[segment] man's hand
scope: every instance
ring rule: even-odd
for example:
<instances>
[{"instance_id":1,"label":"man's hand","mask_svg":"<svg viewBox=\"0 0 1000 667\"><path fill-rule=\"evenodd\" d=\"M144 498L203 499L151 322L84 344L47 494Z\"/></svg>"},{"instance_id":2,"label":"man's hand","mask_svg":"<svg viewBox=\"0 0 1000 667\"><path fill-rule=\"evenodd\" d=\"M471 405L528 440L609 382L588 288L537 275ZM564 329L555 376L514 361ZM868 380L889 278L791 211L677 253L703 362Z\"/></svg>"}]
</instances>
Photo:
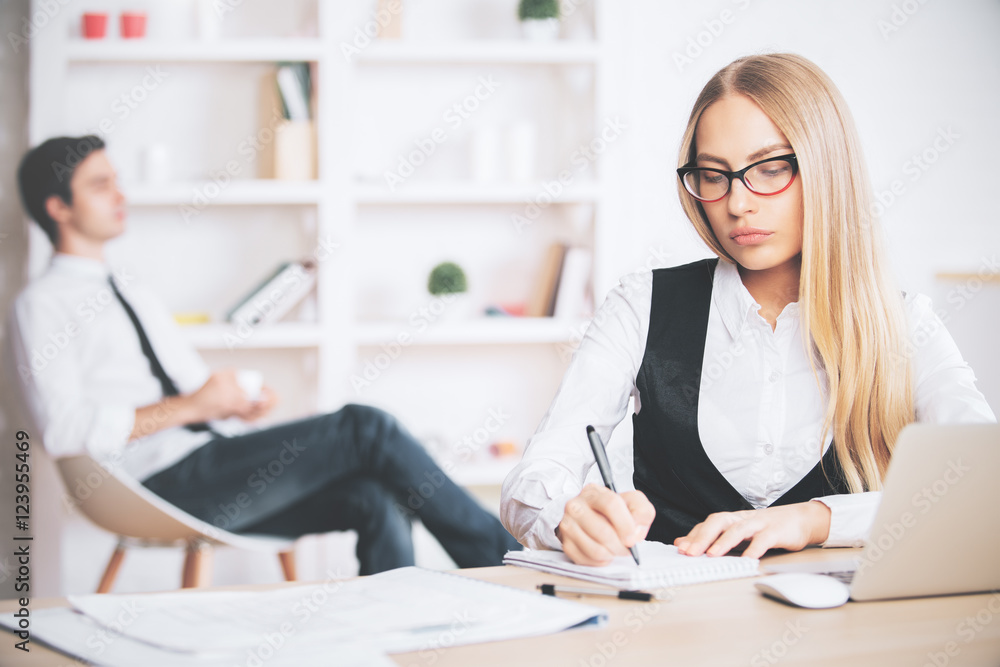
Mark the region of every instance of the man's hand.
<instances>
[{"instance_id":1,"label":"man's hand","mask_svg":"<svg viewBox=\"0 0 1000 667\"><path fill-rule=\"evenodd\" d=\"M820 544L828 538L830 526L830 509L818 500L809 502L744 511L714 513L693 528L687 536L678 538L673 542L680 552L687 555L698 556L706 553L710 556L722 556L741 543L750 541L742 556L759 559L770 548L780 548L795 551L800 550L811 544Z\"/></svg>"},{"instance_id":2,"label":"man's hand","mask_svg":"<svg viewBox=\"0 0 1000 667\"><path fill-rule=\"evenodd\" d=\"M630 491L617 494L604 487L588 483L579 495L567 502L563 518L556 531L565 553L573 562L584 565L608 565L615 556L629 555L628 548L644 539L655 516L655 509L643 493L638 491Z\"/></svg>"},{"instance_id":3,"label":"man's hand","mask_svg":"<svg viewBox=\"0 0 1000 667\"><path fill-rule=\"evenodd\" d=\"M133 428L129 440L147 436L159 431L183 425L224 419L235 416L248 421L259 419L269 413L277 402L276 394L268 387L264 386L258 399L254 401L249 400L237 381L237 372L233 370L222 370L212 374L202 387L190 394L168 397L157 403L137 409Z\"/></svg>"},{"instance_id":4,"label":"man's hand","mask_svg":"<svg viewBox=\"0 0 1000 667\"><path fill-rule=\"evenodd\" d=\"M246 413L239 416L246 421L254 421L268 415L278 402L277 394L269 387L264 384L257 399L251 402L251 409Z\"/></svg>"},{"instance_id":5,"label":"man's hand","mask_svg":"<svg viewBox=\"0 0 1000 667\"><path fill-rule=\"evenodd\" d=\"M213 372L203 386L191 394L184 397L192 409L190 413L196 416L191 422L201 422L225 419L233 416L242 418L246 415L252 414L254 407L253 402L249 400L237 380L237 371L229 369Z\"/></svg>"}]
</instances>

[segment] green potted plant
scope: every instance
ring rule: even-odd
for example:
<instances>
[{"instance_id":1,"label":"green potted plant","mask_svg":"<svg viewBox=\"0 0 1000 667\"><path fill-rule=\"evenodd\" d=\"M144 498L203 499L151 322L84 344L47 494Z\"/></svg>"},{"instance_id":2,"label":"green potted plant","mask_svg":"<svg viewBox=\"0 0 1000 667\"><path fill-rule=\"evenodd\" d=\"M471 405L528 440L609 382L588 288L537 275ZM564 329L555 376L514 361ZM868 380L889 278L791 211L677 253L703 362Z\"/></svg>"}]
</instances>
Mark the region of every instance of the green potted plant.
<instances>
[{"instance_id":1,"label":"green potted plant","mask_svg":"<svg viewBox=\"0 0 1000 667\"><path fill-rule=\"evenodd\" d=\"M520 0L518 13L522 28L522 33L525 38L535 41L552 41L558 38L560 11L559 0Z\"/></svg>"},{"instance_id":2,"label":"green potted plant","mask_svg":"<svg viewBox=\"0 0 1000 667\"><path fill-rule=\"evenodd\" d=\"M429 274L427 288L430 293L439 299L444 306L444 310L440 314L446 319L456 318L461 319L470 316L470 306L466 295L467 289L467 279L465 273L461 267L455 263L446 261L435 266ZM432 307L431 312L435 312Z\"/></svg>"},{"instance_id":3,"label":"green potted plant","mask_svg":"<svg viewBox=\"0 0 1000 667\"><path fill-rule=\"evenodd\" d=\"M437 296L464 293L467 289L467 280L464 271L456 264L452 262L442 262L433 268L428 279L428 291L433 295Z\"/></svg>"}]
</instances>

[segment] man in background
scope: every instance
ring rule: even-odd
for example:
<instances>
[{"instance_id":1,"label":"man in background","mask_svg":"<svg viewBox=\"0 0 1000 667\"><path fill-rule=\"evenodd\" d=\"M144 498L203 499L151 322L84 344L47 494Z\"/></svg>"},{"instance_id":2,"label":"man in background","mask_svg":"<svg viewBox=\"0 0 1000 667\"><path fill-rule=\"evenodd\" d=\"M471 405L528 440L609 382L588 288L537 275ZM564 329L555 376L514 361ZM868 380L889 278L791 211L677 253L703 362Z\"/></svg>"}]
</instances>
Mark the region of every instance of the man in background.
<instances>
[{"instance_id":1,"label":"man in background","mask_svg":"<svg viewBox=\"0 0 1000 667\"><path fill-rule=\"evenodd\" d=\"M505 552L519 546L497 520L451 480L391 415L372 407L350 404L335 412L262 429L250 425L271 411L277 397L266 385L255 399L247 396L234 370L210 371L154 295L115 275L105 261L105 244L126 231L125 202L100 137L53 138L26 153L17 173L24 207L52 241L55 252L48 270L24 289L13 305L9 321L10 353L21 381L21 390L47 451L56 458L87 453L100 462L112 462L158 495L196 517L230 531L297 537L305 534L354 529L358 534L357 554L362 575L414 564L409 515L416 514L460 567L499 565ZM266 473L275 460L284 463L280 476ZM64 343L53 355L53 337Z\"/></svg>"}]
</instances>

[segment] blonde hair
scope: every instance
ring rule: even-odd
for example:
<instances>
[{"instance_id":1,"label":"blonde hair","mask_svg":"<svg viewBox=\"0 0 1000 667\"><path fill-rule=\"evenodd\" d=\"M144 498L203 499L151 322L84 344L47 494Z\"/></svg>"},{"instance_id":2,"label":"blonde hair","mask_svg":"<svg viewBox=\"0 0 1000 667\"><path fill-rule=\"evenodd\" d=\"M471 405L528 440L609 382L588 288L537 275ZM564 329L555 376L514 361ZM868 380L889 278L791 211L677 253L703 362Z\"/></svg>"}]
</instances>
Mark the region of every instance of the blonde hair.
<instances>
[{"instance_id":1,"label":"blonde hair","mask_svg":"<svg viewBox=\"0 0 1000 667\"><path fill-rule=\"evenodd\" d=\"M818 357L826 373L829 398L821 434L832 432L838 459L850 492L880 489L899 431L914 419L910 363L906 354L907 328L902 297L887 274L880 229L871 209L872 192L860 144L851 114L833 82L813 62L794 54L769 54L740 58L718 72L705 86L694 105L681 145L679 167L691 163L696 157L695 132L703 110L726 95L743 95L756 103L788 139L797 157L803 193L803 243L799 296L804 339ZM713 234L702 206L678 182L681 204L702 239L720 258L735 263Z\"/></svg>"}]
</instances>

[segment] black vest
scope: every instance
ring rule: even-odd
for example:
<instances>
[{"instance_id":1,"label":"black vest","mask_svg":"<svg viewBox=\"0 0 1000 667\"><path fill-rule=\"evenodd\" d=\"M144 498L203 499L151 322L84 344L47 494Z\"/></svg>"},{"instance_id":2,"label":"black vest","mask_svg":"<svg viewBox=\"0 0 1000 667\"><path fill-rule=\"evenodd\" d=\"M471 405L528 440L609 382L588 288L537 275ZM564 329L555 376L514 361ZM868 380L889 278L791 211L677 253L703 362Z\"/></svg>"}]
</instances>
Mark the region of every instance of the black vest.
<instances>
[{"instance_id":1,"label":"black vest","mask_svg":"<svg viewBox=\"0 0 1000 667\"><path fill-rule=\"evenodd\" d=\"M648 336L643 358L636 380L641 404L639 413L633 416L634 434L633 451L635 488L645 493L656 509L656 517L646 538L668 543L686 534L710 513L753 509L752 505L733 487L711 461L704 449L698 431L699 396L716 258L682 266L654 270ZM783 505L809 501L811 498L849 492L831 444L823 458L822 469L819 463L795 485L772 504Z\"/></svg>"}]
</instances>

